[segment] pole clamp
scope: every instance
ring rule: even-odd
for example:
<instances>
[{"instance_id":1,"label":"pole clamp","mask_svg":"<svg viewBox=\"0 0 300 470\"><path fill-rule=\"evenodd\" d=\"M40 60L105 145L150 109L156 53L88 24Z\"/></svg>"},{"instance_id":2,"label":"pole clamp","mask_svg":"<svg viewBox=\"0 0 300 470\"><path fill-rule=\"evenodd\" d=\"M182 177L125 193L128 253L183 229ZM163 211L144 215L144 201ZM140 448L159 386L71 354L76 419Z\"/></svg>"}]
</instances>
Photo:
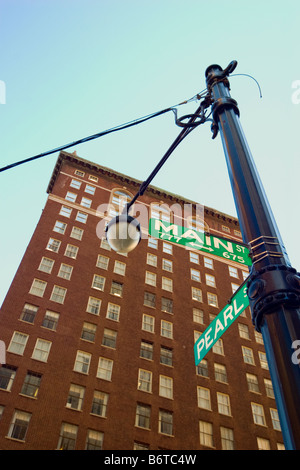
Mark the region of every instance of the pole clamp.
<instances>
[{"instance_id":1,"label":"pole clamp","mask_svg":"<svg viewBox=\"0 0 300 470\"><path fill-rule=\"evenodd\" d=\"M252 272L247 283L247 292L252 313L252 321L255 326L256 330L260 332L260 327L264 314L272 313L275 309L281 305L294 308L300 308L300 274L294 268L283 265L269 265L256 272Z\"/></svg>"}]
</instances>

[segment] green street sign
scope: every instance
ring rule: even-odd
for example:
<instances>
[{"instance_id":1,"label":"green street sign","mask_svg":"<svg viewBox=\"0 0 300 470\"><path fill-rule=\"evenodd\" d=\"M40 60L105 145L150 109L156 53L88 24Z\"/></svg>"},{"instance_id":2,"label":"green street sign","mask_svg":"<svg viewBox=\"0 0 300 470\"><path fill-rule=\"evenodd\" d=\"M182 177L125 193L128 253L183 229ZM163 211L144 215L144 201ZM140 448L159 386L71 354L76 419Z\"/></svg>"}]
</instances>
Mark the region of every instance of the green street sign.
<instances>
[{"instance_id":1,"label":"green street sign","mask_svg":"<svg viewBox=\"0 0 300 470\"><path fill-rule=\"evenodd\" d=\"M236 292L229 303L222 310L198 339L194 345L194 357L196 366L200 363L207 353L228 328L249 305L249 300L247 294L247 288L244 283Z\"/></svg>"},{"instance_id":2,"label":"green street sign","mask_svg":"<svg viewBox=\"0 0 300 470\"><path fill-rule=\"evenodd\" d=\"M249 250L244 246L229 240L224 239L210 235L207 235L199 231L156 219L151 218L149 221L149 233L151 236L182 245L188 248L194 249L215 255L247 266L251 266L252 262L249 254Z\"/></svg>"}]
</instances>

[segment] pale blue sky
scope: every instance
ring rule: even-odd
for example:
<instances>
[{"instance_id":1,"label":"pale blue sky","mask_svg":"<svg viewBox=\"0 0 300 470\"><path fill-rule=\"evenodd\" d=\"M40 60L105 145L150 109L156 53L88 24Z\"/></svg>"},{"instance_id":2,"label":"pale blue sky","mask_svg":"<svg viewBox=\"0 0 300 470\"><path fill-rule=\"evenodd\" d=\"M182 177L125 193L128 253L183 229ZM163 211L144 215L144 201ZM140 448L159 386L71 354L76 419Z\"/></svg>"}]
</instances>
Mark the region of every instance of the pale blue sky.
<instances>
[{"instance_id":1,"label":"pale blue sky","mask_svg":"<svg viewBox=\"0 0 300 470\"><path fill-rule=\"evenodd\" d=\"M237 73L252 74L262 87L262 100L254 80L239 75L231 78L231 95L238 101L244 130L293 266L300 270L300 256L298 251L299 213L299 192L298 188L300 104L293 103L293 83L300 79L300 70L298 57L300 4L297 0L275 1L216 0L212 2L201 0L8 0L0 0L0 79L6 84L6 104L0 104L0 161L3 166L168 107L193 96L205 87L204 72L209 65L217 63L224 67L233 59L238 61ZM0 305L4 298L44 207L48 182L58 154L0 173L0 194L2 223L1 244ZM175 152L154 180L153 184L229 214L236 215L220 137L213 141L208 123L192 132ZM140 179L145 179L181 130L174 123L173 114L168 114L140 125L70 149L82 157ZM180 115L196 110L197 102L180 108Z\"/></svg>"}]
</instances>

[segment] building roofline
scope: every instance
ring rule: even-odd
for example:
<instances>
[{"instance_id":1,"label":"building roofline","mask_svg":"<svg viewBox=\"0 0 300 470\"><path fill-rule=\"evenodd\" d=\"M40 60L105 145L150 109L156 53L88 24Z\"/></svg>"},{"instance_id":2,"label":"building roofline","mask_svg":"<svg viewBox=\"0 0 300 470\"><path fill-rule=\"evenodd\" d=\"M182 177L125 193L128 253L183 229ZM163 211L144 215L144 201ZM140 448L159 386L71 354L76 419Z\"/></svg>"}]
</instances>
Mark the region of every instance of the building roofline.
<instances>
[{"instance_id":1,"label":"building roofline","mask_svg":"<svg viewBox=\"0 0 300 470\"><path fill-rule=\"evenodd\" d=\"M97 173L101 173L101 174L119 179L129 184L134 184L138 188L142 182L142 181L116 171L112 169L95 163L79 157L76 152L72 153L69 153L65 151L61 151L58 157L53 171L47 188L47 193L51 193L57 177L60 171L63 162L67 160ZM146 191L152 192L154 194L169 198L177 202L186 203L195 205L200 203L196 202L183 197L152 185L149 185ZM238 225L238 220L237 218L209 207L205 206L204 207L205 212L212 216L223 219Z\"/></svg>"}]
</instances>

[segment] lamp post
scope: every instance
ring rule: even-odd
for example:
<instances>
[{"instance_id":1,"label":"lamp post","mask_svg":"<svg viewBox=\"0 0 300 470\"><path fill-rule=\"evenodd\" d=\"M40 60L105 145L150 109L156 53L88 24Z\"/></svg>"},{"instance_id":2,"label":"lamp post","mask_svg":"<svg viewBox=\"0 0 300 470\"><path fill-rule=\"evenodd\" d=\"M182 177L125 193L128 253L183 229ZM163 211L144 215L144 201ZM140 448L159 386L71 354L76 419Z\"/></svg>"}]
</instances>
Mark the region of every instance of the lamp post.
<instances>
[{"instance_id":1,"label":"lamp post","mask_svg":"<svg viewBox=\"0 0 300 470\"><path fill-rule=\"evenodd\" d=\"M258 332L262 333L286 450L300 449L300 365L292 359L294 342L300 339L300 277L296 270L292 268L254 163L240 123L237 102L230 97L228 76L235 68L238 62L232 61L224 71L219 65L212 65L205 71L208 94L201 106L186 125L176 146L189 131L201 111L203 117L203 109L211 105L213 120L212 129L214 133L213 138L220 132L239 221L244 243L249 244L252 261L252 267L247 286L252 319ZM142 194L161 166L141 185L140 190L127 207ZM108 229L115 225L116 219L112 219ZM128 239L128 245L133 246L132 242Z\"/></svg>"}]
</instances>

